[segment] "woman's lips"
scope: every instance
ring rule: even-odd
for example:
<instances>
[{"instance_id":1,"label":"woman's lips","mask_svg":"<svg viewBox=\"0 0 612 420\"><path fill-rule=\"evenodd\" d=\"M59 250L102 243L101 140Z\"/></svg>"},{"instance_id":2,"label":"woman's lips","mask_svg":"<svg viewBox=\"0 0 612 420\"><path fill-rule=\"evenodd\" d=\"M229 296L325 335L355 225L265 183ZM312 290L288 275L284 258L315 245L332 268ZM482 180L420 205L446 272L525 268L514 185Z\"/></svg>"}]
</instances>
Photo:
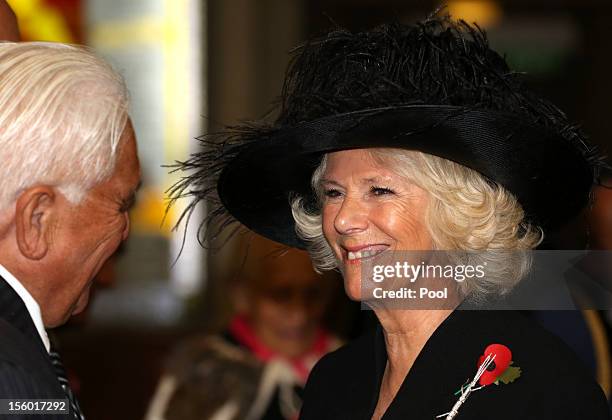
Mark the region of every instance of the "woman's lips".
<instances>
[{"instance_id":1,"label":"woman's lips","mask_svg":"<svg viewBox=\"0 0 612 420\"><path fill-rule=\"evenodd\" d=\"M344 260L349 263L357 263L364 259L372 258L386 250L388 247L388 245L380 244L372 245L355 246L343 248Z\"/></svg>"}]
</instances>

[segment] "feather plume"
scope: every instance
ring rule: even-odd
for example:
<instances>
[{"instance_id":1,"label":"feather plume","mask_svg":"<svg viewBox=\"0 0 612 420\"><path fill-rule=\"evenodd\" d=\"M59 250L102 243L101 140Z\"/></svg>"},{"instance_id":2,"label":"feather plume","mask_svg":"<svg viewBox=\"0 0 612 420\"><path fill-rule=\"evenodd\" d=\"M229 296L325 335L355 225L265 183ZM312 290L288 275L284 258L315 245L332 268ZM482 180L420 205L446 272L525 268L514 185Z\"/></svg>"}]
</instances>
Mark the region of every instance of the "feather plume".
<instances>
[{"instance_id":1,"label":"feather plume","mask_svg":"<svg viewBox=\"0 0 612 420\"><path fill-rule=\"evenodd\" d=\"M365 32L354 33L339 27L294 49L281 94L275 110L279 117L274 121L248 122L228 128L222 132L206 134L199 138L202 149L183 162L176 162L173 169L185 175L168 191L170 207L179 199L191 199L190 203L177 224L187 223L196 205L203 201L209 204L209 213L199 226L198 237L203 245L210 245L221 232L235 221L222 205L217 194L217 182L224 167L251 143L264 141L283 128L329 116L369 110L377 110L417 104L458 106L473 109L493 110L512 113L519 119L547 128L575 147L592 167L595 181L605 161L599 150L589 144L580 128L570 123L564 113L551 103L537 96L524 87L522 74L511 71L504 58L490 48L485 32L476 25L453 20L448 16L433 16L412 26L398 23L387 24Z\"/></svg>"}]
</instances>

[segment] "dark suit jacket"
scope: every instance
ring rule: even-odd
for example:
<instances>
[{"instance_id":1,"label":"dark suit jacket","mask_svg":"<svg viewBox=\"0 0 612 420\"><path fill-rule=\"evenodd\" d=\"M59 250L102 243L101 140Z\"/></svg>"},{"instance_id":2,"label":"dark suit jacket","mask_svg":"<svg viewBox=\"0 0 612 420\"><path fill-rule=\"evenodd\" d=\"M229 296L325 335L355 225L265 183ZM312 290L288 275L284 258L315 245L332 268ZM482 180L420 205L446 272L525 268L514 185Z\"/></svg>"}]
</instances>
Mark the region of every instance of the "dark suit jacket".
<instances>
[{"instance_id":1,"label":"dark suit jacket","mask_svg":"<svg viewBox=\"0 0 612 420\"><path fill-rule=\"evenodd\" d=\"M610 418L609 409L603 392L572 353L560 340L514 311L477 311L455 310L439 327L430 338L416 360L383 418L387 420L396 419L433 420L436 416L450 411L458 397L455 393L466 381L474 378L479 357L490 343L505 344L512 352L513 365L522 368L522 374L514 382L497 385L493 384L472 393L459 410L456 420L578 419L601 420ZM358 340L324 357L314 368L306 386L301 419L370 420L376 406L387 357L382 329L379 325L375 330Z\"/></svg>"},{"instance_id":2,"label":"dark suit jacket","mask_svg":"<svg viewBox=\"0 0 612 420\"><path fill-rule=\"evenodd\" d=\"M35 398L40 399L44 398L65 399L66 395L60 385L49 356L22 300L4 279L0 276L0 399ZM50 420L70 418L66 415L4 416L0 415L0 418L21 419L41 419Z\"/></svg>"}]
</instances>

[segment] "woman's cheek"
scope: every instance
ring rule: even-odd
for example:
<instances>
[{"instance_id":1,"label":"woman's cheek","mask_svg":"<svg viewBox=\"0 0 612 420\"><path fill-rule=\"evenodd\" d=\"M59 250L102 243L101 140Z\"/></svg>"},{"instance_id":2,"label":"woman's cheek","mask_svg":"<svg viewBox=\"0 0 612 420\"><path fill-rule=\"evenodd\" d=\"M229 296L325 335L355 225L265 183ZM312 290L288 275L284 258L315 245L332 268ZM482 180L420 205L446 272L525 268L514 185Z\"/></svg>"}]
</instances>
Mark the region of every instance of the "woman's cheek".
<instances>
[{"instance_id":1,"label":"woman's cheek","mask_svg":"<svg viewBox=\"0 0 612 420\"><path fill-rule=\"evenodd\" d=\"M382 203L377 206L373 207L370 212L369 220L375 224L380 230L384 231L388 234L392 234L398 226L398 215L402 213L398 211L397 206L391 203Z\"/></svg>"},{"instance_id":2,"label":"woman's cheek","mask_svg":"<svg viewBox=\"0 0 612 420\"><path fill-rule=\"evenodd\" d=\"M321 213L322 217L321 222L324 236L330 244L333 242L333 238L335 233L334 222L337 211L334 206L327 204L323 206Z\"/></svg>"}]
</instances>

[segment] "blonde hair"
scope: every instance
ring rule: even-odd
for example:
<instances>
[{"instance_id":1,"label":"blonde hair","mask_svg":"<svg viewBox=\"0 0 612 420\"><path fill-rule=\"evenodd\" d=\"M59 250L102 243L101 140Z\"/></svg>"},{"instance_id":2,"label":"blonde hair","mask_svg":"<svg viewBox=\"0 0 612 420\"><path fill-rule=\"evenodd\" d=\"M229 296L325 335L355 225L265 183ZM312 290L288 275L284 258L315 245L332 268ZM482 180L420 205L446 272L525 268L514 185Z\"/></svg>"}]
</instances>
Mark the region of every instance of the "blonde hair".
<instances>
[{"instance_id":1,"label":"blonde hair","mask_svg":"<svg viewBox=\"0 0 612 420\"><path fill-rule=\"evenodd\" d=\"M123 80L107 63L85 48L63 44L35 42L14 43L2 42L0 46L0 162L0 177L2 184L0 191L0 210L12 204L22 190L36 184L55 185L73 203L79 202L87 190L110 176L114 168L118 144L127 121L128 103L127 90Z\"/></svg>"},{"instance_id":2,"label":"blonde hair","mask_svg":"<svg viewBox=\"0 0 612 420\"><path fill-rule=\"evenodd\" d=\"M534 248L543 240L543 231L525 220L524 211L514 196L499 184L487 179L474 170L449 160L420 152L401 149L368 149L373 157L384 163L397 174L428 192L430 199L425 215L427 227L431 236L434 249L444 251L467 251L459 254L463 260L455 263L476 265L483 264L487 265L487 274L485 278L460 283L461 292L477 300L490 294L503 295L513 288L529 271L531 264L530 254L526 251ZM307 211L303 197L295 196L291 202L292 210L298 236L305 241L316 270L323 271L337 268L337 259L323 236L321 211ZM320 164L314 172L311 181L320 205L322 199L320 181L326 169L327 156L324 156Z\"/></svg>"}]
</instances>

